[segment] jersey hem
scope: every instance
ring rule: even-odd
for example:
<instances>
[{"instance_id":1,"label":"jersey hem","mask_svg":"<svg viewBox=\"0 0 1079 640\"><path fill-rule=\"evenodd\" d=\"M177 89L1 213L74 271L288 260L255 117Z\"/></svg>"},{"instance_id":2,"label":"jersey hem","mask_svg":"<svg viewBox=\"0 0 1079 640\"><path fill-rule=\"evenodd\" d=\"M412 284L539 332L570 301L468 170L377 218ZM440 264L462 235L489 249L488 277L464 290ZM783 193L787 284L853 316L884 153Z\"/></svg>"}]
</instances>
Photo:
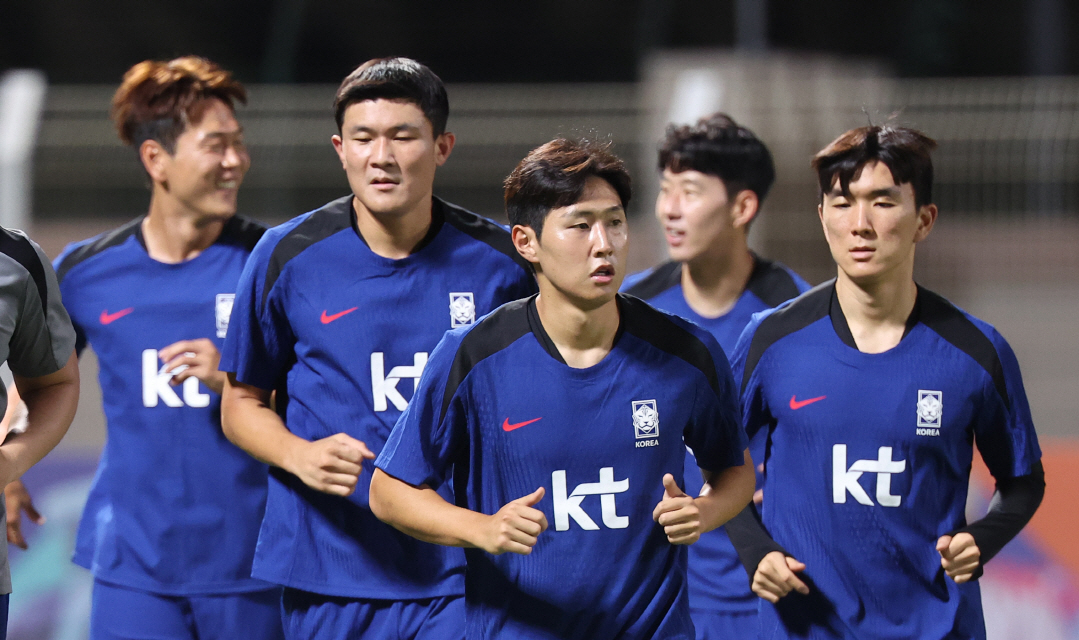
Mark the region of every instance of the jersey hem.
<instances>
[{"instance_id":1,"label":"jersey hem","mask_svg":"<svg viewBox=\"0 0 1079 640\"><path fill-rule=\"evenodd\" d=\"M421 591L399 592L382 587L367 589L348 588L336 585L292 579L285 579L262 572L253 572L253 575L259 579L284 587L308 592L326 596L365 600L402 601L421 600L439 597L464 597L464 582L463 577L452 582L460 582L460 589L448 585Z\"/></svg>"},{"instance_id":2,"label":"jersey hem","mask_svg":"<svg viewBox=\"0 0 1079 640\"><path fill-rule=\"evenodd\" d=\"M101 572L88 563L83 562L75 558L73 563L90 571L96 581L123 588L132 589L156 594L172 596L190 596L224 594L250 593L269 590L277 587L274 583L255 578L250 578L239 581L185 584L181 585L162 583L154 581L128 580L122 577L118 578Z\"/></svg>"}]
</instances>

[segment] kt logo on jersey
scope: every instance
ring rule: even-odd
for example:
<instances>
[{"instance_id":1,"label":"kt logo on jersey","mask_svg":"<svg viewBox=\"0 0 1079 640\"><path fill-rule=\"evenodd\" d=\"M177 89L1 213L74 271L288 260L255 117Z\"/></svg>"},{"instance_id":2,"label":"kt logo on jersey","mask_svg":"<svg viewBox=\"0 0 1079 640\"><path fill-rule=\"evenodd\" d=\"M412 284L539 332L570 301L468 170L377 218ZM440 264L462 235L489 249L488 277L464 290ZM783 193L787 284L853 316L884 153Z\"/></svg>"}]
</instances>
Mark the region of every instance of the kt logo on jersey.
<instances>
[{"instance_id":1,"label":"kt logo on jersey","mask_svg":"<svg viewBox=\"0 0 1079 640\"><path fill-rule=\"evenodd\" d=\"M472 292L452 292L449 294L450 304L451 328L454 328L471 325L475 322L476 316L474 297Z\"/></svg>"},{"instance_id":2,"label":"kt logo on jersey","mask_svg":"<svg viewBox=\"0 0 1079 640\"><path fill-rule=\"evenodd\" d=\"M581 506L587 496L599 496L602 523L609 529L624 529L629 527L629 516L618 516L615 499L616 494L623 493L629 490L629 478L615 481L613 467L604 467L599 470L599 482L588 482L577 485L571 492L567 493L566 469L552 472L552 505L556 531L569 531L571 519L584 530L594 531L600 528Z\"/></svg>"},{"instance_id":3,"label":"kt logo on jersey","mask_svg":"<svg viewBox=\"0 0 1079 640\"><path fill-rule=\"evenodd\" d=\"M659 420L657 402L653 400L632 401L632 418L637 448L659 446Z\"/></svg>"},{"instance_id":4,"label":"kt logo on jersey","mask_svg":"<svg viewBox=\"0 0 1079 640\"><path fill-rule=\"evenodd\" d=\"M190 377L184 380L180 386L182 390L182 400L170 383L174 376L182 371L186 366L180 367L172 371L165 372L165 364L160 363L157 349L147 349L142 352L143 403L145 407L157 407L160 401L169 407L181 407L185 406L198 408L209 407L211 399L210 395L201 392L199 388L199 380L195 377Z\"/></svg>"}]
</instances>

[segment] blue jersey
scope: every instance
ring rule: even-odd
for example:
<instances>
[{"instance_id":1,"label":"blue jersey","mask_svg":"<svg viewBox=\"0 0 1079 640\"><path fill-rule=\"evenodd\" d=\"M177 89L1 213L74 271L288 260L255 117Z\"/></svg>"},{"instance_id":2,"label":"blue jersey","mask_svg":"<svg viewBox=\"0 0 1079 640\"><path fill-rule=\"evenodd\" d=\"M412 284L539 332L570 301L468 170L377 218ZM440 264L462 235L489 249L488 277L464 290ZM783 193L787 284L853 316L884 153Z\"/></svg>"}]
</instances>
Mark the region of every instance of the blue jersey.
<instances>
[{"instance_id":1,"label":"blue jersey","mask_svg":"<svg viewBox=\"0 0 1079 640\"><path fill-rule=\"evenodd\" d=\"M762 519L773 539L804 564L810 595L789 594L776 605L760 600L761 638L842 638L847 639L986 638L977 581L959 585L945 576L935 544L938 538L965 525L964 513L974 444L997 480L1031 474L1040 453L1016 359L1008 344L991 326L963 312L939 296L921 287L905 335L896 347L879 354L858 351L830 281L773 311L757 315L739 342L734 362L735 379L741 379L742 416L749 435L765 430L768 443Z\"/></svg>"},{"instance_id":2,"label":"blue jersey","mask_svg":"<svg viewBox=\"0 0 1079 640\"><path fill-rule=\"evenodd\" d=\"M220 365L243 383L276 392L276 408L290 432L312 442L344 431L378 453L415 389L431 351L449 328L469 325L501 304L531 294L536 286L527 264L516 252L504 227L434 198L430 231L413 254L395 261L373 253L355 227L351 195L270 230L256 248L240 281L232 325ZM379 521L368 508L368 490L372 466L368 461L354 493L346 498L320 493L280 468L271 468L266 512L254 561L254 576L293 588L333 596L394 601L463 594L463 554L458 550L420 542Z\"/></svg>"},{"instance_id":3,"label":"blue jersey","mask_svg":"<svg viewBox=\"0 0 1079 640\"><path fill-rule=\"evenodd\" d=\"M715 318L706 318L694 311L686 301L681 283L682 263L668 262L626 279L623 290L647 301L657 308L692 321L709 331L727 354L733 353L739 337L755 313L774 307L809 289L808 283L782 264L762 259L754 255L754 267L744 291L729 312ZM691 609L732 612L757 612L757 597L750 589L746 574L725 529L721 527L702 536L699 541L690 546L688 568L690 603ZM697 461L688 449L684 466L688 495L699 495L704 480L697 471ZM751 455L756 463L763 459L764 449L762 437L750 442Z\"/></svg>"},{"instance_id":4,"label":"blue jersey","mask_svg":"<svg viewBox=\"0 0 1079 640\"><path fill-rule=\"evenodd\" d=\"M452 474L457 505L489 515L511 501L545 487L545 496L537 505L550 523L529 555L490 555L479 549L467 549L468 638L604 639L627 638L694 638L686 588L686 547L671 545L651 514L664 495L662 477L670 472L682 487L684 447L693 447L703 468L716 473L743 463L745 437L738 425L735 391L727 360L713 337L694 325L656 310L636 298L619 295L620 329L611 352L595 366L577 370L566 365L540 323L534 298L508 304L470 329L450 332L434 353L413 403L398 422L376 466L412 485L442 486Z\"/></svg>"},{"instance_id":5,"label":"blue jersey","mask_svg":"<svg viewBox=\"0 0 1079 640\"><path fill-rule=\"evenodd\" d=\"M253 553L265 501L267 468L227 441L220 427L220 397L192 376L176 387L170 384L173 374L165 372L157 351L177 341L208 338L220 349L228 326L236 284L249 253L265 229L259 224L236 216L227 223L216 242L191 260L170 265L150 258L141 235L141 217L113 231L67 247L55 262L63 301L75 326L80 351L89 341L97 357L108 436L78 530L74 562L92 570L96 578L109 583L171 596L254 591L272 586L250 578Z\"/></svg>"}]
</instances>

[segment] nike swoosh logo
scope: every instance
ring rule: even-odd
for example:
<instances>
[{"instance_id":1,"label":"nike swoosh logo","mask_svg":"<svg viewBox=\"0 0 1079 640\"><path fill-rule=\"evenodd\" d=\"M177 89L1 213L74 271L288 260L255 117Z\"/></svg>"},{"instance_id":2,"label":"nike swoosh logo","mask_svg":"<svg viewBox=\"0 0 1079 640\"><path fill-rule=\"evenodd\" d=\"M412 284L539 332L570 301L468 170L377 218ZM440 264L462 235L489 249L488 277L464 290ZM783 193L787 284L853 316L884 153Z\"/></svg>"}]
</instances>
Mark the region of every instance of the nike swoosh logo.
<instances>
[{"instance_id":1,"label":"nike swoosh logo","mask_svg":"<svg viewBox=\"0 0 1079 640\"><path fill-rule=\"evenodd\" d=\"M502 426L504 431L509 432L519 428L535 422L540 420L543 418L538 418L514 424L509 423L508 418L506 418Z\"/></svg>"},{"instance_id":2,"label":"nike swoosh logo","mask_svg":"<svg viewBox=\"0 0 1079 640\"><path fill-rule=\"evenodd\" d=\"M827 396L822 396L801 401L796 401L796 396L792 395L789 405L792 410L797 410L811 404L825 399Z\"/></svg>"},{"instance_id":3,"label":"nike swoosh logo","mask_svg":"<svg viewBox=\"0 0 1079 640\"><path fill-rule=\"evenodd\" d=\"M322 324L328 324L358 309L358 307L355 307L342 311L332 315L327 315L326 311L324 310L321 315L321 320Z\"/></svg>"},{"instance_id":4,"label":"nike swoosh logo","mask_svg":"<svg viewBox=\"0 0 1079 640\"><path fill-rule=\"evenodd\" d=\"M107 325L133 312L133 308L128 308L109 314L106 309L102 311L99 319L102 325Z\"/></svg>"}]
</instances>

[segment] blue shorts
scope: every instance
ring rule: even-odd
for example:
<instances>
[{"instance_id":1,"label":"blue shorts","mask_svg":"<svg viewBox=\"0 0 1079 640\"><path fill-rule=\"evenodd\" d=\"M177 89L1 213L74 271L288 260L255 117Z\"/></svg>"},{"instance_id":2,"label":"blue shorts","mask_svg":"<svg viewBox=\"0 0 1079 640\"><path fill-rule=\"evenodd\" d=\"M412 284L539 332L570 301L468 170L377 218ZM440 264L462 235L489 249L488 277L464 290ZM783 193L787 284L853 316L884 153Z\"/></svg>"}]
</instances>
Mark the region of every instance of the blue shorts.
<instances>
[{"instance_id":1,"label":"blue shorts","mask_svg":"<svg viewBox=\"0 0 1079 640\"><path fill-rule=\"evenodd\" d=\"M361 639L394 640L463 640L465 636L465 605L463 596L451 596L407 601L356 599L328 596L285 587L281 600L285 637L289 640L357 640Z\"/></svg>"},{"instance_id":2,"label":"blue shorts","mask_svg":"<svg viewBox=\"0 0 1079 640\"><path fill-rule=\"evenodd\" d=\"M696 640L736 640L747 639L752 640L758 638L759 633L758 616L757 611L743 612L691 609L690 615L696 630Z\"/></svg>"},{"instance_id":3,"label":"blue shorts","mask_svg":"<svg viewBox=\"0 0 1079 640\"><path fill-rule=\"evenodd\" d=\"M110 584L94 580L90 624L90 640L235 640L241 638L255 638L273 640L283 640L280 612L280 589L234 594L188 596L173 596L157 594Z\"/></svg>"},{"instance_id":4,"label":"blue shorts","mask_svg":"<svg viewBox=\"0 0 1079 640\"><path fill-rule=\"evenodd\" d=\"M7 636L7 629L8 617L10 594L0 595L0 640L6 640Z\"/></svg>"}]
</instances>

